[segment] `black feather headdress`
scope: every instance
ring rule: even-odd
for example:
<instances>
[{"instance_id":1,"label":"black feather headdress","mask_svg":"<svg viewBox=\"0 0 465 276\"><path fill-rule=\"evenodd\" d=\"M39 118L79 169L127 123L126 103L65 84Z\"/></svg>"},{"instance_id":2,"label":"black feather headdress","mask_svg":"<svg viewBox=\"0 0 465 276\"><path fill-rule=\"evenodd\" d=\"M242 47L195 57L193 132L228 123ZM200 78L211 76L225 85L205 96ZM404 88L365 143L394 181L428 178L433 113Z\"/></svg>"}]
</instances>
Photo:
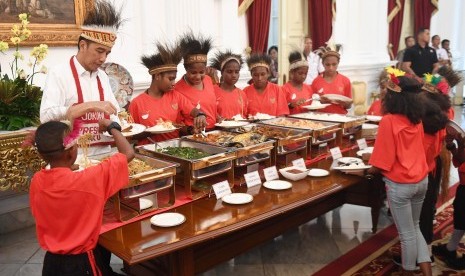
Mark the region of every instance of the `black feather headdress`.
<instances>
[{"instance_id":1,"label":"black feather headdress","mask_svg":"<svg viewBox=\"0 0 465 276\"><path fill-rule=\"evenodd\" d=\"M268 69L268 71L272 62L271 58L269 55L258 53L252 53L248 59L247 57L247 61L246 61L250 71L255 68L258 67L264 67Z\"/></svg>"},{"instance_id":2,"label":"black feather headdress","mask_svg":"<svg viewBox=\"0 0 465 276\"><path fill-rule=\"evenodd\" d=\"M443 66L438 70L438 74L445 78L448 84L451 88L455 86L463 80L463 79L462 75L458 72L453 70L451 67L447 66Z\"/></svg>"},{"instance_id":3,"label":"black feather headdress","mask_svg":"<svg viewBox=\"0 0 465 276\"><path fill-rule=\"evenodd\" d=\"M233 54L231 50L227 50L222 52L221 51L216 53L215 57L211 59L211 67L212 67L220 71L222 71L225 65L230 61L235 61L240 65L238 66L242 67L243 61L241 56L237 54Z\"/></svg>"},{"instance_id":4,"label":"black feather headdress","mask_svg":"<svg viewBox=\"0 0 465 276\"><path fill-rule=\"evenodd\" d=\"M81 36L87 39L109 47L112 47L115 43L117 31L124 21L121 16L121 7L118 11L111 3L101 0L98 0L93 4L93 8L88 12L85 19L83 23Z\"/></svg>"},{"instance_id":5,"label":"black feather headdress","mask_svg":"<svg viewBox=\"0 0 465 276\"><path fill-rule=\"evenodd\" d=\"M212 39L201 36L197 38L190 32L185 34L184 34L182 38L180 39L179 44L181 48L182 54L184 60L184 64L190 64L199 62L206 63L207 61L207 55L210 50L212 46Z\"/></svg>"},{"instance_id":6,"label":"black feather headdress","mask_svg":"<svg viewBox=\"0 0 465 276\"><path fill-rule=\"evenodd\" d=\"M182 55L180 47L178 46L173 47L165 44L157 43L156 45L157 49L157 53L150 55L146 55L141 58L142 64L148 68L150 74L153 75L164 72L173 71L177 71L177 66L182 59Z\"/></svg>"}]
</instances>

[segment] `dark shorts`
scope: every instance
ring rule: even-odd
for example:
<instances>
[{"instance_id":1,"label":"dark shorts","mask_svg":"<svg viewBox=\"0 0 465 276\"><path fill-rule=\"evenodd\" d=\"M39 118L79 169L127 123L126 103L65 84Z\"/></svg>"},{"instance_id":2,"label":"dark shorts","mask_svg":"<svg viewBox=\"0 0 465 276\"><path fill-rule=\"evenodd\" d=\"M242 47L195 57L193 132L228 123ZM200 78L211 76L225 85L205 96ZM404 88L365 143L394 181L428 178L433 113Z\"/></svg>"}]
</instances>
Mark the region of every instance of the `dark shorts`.
<instances>
[{"instance_id":1,"label":"dark shorts","mask_svg":"<svg viewBox=\"0 0 465 276\"><path fill-rule=\"evenodd\" d=\"M459 185L457 189L455 198L453 203L454 211L454 228L458 230L465 230L465 185Z\"/></svg>"},{"instance_id":2,"label":"dark shorts","mask_svg":"<svg viewBox=\"0 0 465 276\"><path fill-rule=\"evenodd\" d=\"M69 255L57 254L46 252L44 259L42 275L45 276L73 276L90 275L94 275L88 254L84 253L75 255ZM111 275L113 274L104 268L107 267L103 264L99 247L93 250L94 259L95 259L97 266L101 273L101 275Z\"/></svg>"}]
</instances>

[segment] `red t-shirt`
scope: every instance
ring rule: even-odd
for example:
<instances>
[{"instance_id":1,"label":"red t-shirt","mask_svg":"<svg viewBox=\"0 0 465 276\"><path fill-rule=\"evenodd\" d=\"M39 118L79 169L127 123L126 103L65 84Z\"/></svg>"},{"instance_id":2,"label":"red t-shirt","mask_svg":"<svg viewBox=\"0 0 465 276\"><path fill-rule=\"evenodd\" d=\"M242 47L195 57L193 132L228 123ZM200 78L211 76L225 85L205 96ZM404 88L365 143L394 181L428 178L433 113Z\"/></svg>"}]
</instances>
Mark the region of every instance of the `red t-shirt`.
<instances>
[{"instance_id":1,"label":"red t-shirt","mask_svg":"<svg viewBox=\"0 0 465 276\"><path fill-rule=\"evenodd\" d=\"M108 198L128 184L128 165L126 156L120 153L116 154L99 164L78 172L74 172L67 168L42 169L33 176L30 187L30 200L31 212L35 218L37 235L40 244L43 249L56 254L80 254L94 249L98 241L102 221L104 205Z\"/></svg>"},{"instance_id":2,"label":"red t-shirt","mask_svg":"<svg viewBox=\"0 0 465 276\"><path fill-rule=\"evenodd\" d=\"M333 81L329 83L324 79L322 74L317 77L311 84L313 92L320 95L332 94L336 94L345 96L349 98L352 98L351 84L348 78L338 73ZM336 104L332 104L323 109L319 110L321 112L334 113L343 114L347 114L347 110L341 106Z\"/></svg>"},{"instance_id":3,"label":"red t-shirt","mask_svg":"<svg viewBox=\"0 0 465 276\"><path fill-rule=\"evenodd\" d=\"M291 102L295 102L301 99L311 99L313 92L311 86L306 84L302 84L302 89L300 90L295 87L289 82L286 83L286 84L282 86L282 89L286 96L287 103L290 104ZM301 106L299 106L294 108L289 108L290 114L296 114L301 113L309 111ZM304 105L308 105L312 103L310 102L306 103L302 104Z\"/></svg>"},{"instance_id":4,"label":"red t-shirt","mask_svg":"<svg viewBox=\"0 0 465 276\"><path fill-rule=\"evenodd\" d=\"M441 151L443 142L446 134L445 129L439 131L432 135L430 134L425 133L424 136L424 146L426 159L428 166L428 171L431 172L436 168L436 157L438 157Z\"/></svg>"},{"instance_id":5,"label":"red t-shirt","mask_svg":"<svg viewBox=\"0 0 465 276\"><path fill-rule=\"evenodd\" d=\"M382 108L382 104L381 100L375 100L371 105L367 112L365 113L368 115L382 116L383 115Z\"/></svg>"},{"instance_id":6,"label":"red t-shirt","mask_svg":"<svg viewBox=\"0 0 465 276\"><path fill-rule=\"evenodd\" d=\"M260 93L256 90L253 84L246 87L244 91L247 96L249 102L248 107L248 115L255 115L258 113L262 113L274 116L289 115L289 110L286 99L285 94L278 85L268 82L265 90Z\"/></svg>"},{"instance_id":7,"label":"red t-shirt","mask_svg":"<svg viewBox=\"0 0 465 276\"><path fill-rule=\"evenodd\" d=\"M215 85L214 89L217 101L217 111L220 116L224 118L231 119L234 115L241 114L242 118L247 118L247 106L248 102L246 94L240 88L236 88L232 91L226 91L217 85Z\"/></svg>"},{"instance_id":8,"label":"red t-shirt","mask_svg":"<svg viewBox=\"0 0 465 276\"><path fill-rule=\"evenodd\" d=\"M189 100L176 90L171 90L173 91L166 92L161 98L157 99L145 93L143 93L136 97L130 104L129 111L134 120L135 123L141 124L147 127L151 127L157 124L157 120L161 118L165 121L168 121L180 123L183 116L189 117L191 112L195 107ZM179 136L179 130L162 134L155 134L151 138L158 142L180 137ZM139 142L141 144L145 144L149 142L145 139Z\"/></svg>"},{"instance_id":9,"label":"red t-shirt","mask_svg":"<svg viewBox=\"0 0 465 276\"><path fill-rule=\"evenodd\" d=\"M177 82L175 86L175 90L179 91L183 95L196 107L200 103L200 108L206 115L207 129L213 129L215 126L217 115L217 109L216 98L212 81L209 76L205 76L203 80L203 86L204 86L202 90L198 90L191 86L182 78ZM188 116L183 116L182 119L183 123L189 126L193 126L193 119L190 115Z\"/></svg>"},{"instance_id":10,"label":"red t-shirt","mask_svg":"<svg viewBox=\"0 0 465 276\"><path fill-rule=\"evenodd\" d=\"M374 149L369 162L372 165L381 169L383 175L392 181L399 183L416 183L422 180L428 172L428 167L426 159L423 141L424 135L422 123L416 124L412 124L405 115L393 114L388 114L383 116L380 122L376 141L375 142Z\"/></svg>"}]
</instances>

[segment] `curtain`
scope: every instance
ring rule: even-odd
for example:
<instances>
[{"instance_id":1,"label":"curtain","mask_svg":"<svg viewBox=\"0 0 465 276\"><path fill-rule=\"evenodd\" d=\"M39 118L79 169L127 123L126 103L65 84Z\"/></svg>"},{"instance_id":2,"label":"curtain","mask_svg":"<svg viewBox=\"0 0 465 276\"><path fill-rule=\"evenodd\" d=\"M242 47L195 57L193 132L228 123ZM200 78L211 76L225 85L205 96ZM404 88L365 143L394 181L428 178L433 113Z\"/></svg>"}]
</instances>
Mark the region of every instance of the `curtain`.
<instances>
[{"instance_id":1,"label":"curtain","mask_svg":"<svg viewBox=\"0 0 465 276\"><path fill-rule=\"evenodd\" d=\"M424 28L430 28L430 24L432 15L437 11L438 7L437 5L438 1L436 0L414 0L414 24L415 34L417 33L419 29Z\"/></svg>"},{"instance_id":2,"label":"curtain","mask_svg":"<svg viewBox=\"0 0 465 276\"><path fill-rule=\"evenodd\" d=\"M403 10L405 0L388 0L388 12L389 34L389 43L393 52L394 58L398 51L403 21Z\"/></svg>"},{"instance_id":3,"label":"curtain","mask_svg":"<svg viewBox=\"0 0 465 276\"><path fill-rule=\"evenodd\" d=\"M332 0L308 0L308 4L309 26L310 33L313 43L313 49L317 49L317 48L322 46L326 46L326 43L330 38L332 34L333 6Z\"/></svg>"},{"instance_id":4,"label":"curtain","mask_svg":"<svg viewBox=\"0 0 465 276\"><path fill-rule=\"evenodd\" d=\"M253 2L247 10L246 14L247 18L247 25L248 31L249 45L251 48L252 52L264 53L267 51L268 43L268 37L270 24L271 8L271 0L254 0ZM239 0L239 6L242 4L243 0Z\"/></svg>"}]
</instances>

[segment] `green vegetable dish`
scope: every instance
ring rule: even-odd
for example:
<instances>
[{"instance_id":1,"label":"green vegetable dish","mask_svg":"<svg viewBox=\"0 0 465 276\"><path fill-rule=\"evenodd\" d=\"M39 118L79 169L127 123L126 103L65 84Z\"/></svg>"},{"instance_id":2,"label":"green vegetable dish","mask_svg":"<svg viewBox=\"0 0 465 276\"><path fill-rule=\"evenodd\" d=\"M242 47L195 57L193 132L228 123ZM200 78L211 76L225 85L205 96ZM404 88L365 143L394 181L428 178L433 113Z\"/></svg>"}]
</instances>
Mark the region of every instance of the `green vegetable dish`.
<instances>
[{"instance_id":1,"label":"green vegetable dish","mask_svg":"<svg viewBox=\"0 0 465 276\"><path fill-rule=\"evenodd\" d=\"M187 147L165 147L167 148L160 149L157 151L163 153L177 157L191 160L203 158L212 155L199 149Z\"/></svg>"}]
</instances>

